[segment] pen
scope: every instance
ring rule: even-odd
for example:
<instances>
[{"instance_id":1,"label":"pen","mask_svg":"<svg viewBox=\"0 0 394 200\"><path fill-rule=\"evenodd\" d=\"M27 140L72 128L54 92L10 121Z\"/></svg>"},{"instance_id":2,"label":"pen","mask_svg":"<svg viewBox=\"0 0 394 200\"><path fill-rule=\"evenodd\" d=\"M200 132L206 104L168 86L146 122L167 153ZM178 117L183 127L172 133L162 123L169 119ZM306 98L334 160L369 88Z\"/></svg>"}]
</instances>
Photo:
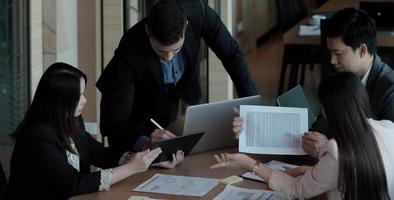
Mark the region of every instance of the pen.
<instances>
[{"instance_id":1,"label":"pen","mask_svg":"<svg viewBox=\"0 0 394 200\"><path fill-rule=\"evenodd\" d=\"M150 121L158 128L162 130L164 130L164 128L159 125L156 121L151 118L150 117Z\"/></svg>"}]
</instances>

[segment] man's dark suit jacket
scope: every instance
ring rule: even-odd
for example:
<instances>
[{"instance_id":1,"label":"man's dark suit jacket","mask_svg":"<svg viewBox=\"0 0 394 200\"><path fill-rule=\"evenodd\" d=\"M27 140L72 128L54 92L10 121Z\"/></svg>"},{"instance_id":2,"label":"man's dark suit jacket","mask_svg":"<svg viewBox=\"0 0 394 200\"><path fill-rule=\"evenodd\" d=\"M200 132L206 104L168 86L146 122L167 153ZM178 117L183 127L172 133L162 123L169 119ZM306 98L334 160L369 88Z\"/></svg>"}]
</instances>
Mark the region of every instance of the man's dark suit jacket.
<instances>
[{"instance_id":1,"label":"man's dark suit jacket","mask_svg":"<svg viewBox=\"0 0 394 200\"><path fill-rule=\"evenodd\" d=\"M28 199L53 200L69 199L71 196L98 191L101 176L99 172L90 173L90 165L102 168L111 168L117 166L120 156L108 149L104 147L93 138L85 131L81 134L74 137L74 141L80 157L80 173L67 162L66 150L53 129L45 123L34 125L34 126L17 136L15 146L11 160L11 169L10 178L7 190L7 199L11 200Z\"/></svg>"},{"instance_id":2,"label":"man's dark suit jacket","mask_svg":"<svg viewBox=\"0 0 394 200\"><path fill-rule=\"evenodd\" d=\"M392 68L383 62L381 60L379 56L375 55L374 63L371 69L367 82L366 87L368 94L370 98L370 102L372 111L375 115L377 120L385 119L390 120L394 122L394 72Z\"/></svg>"},{"instance_id":3,"label":"man's dark suit jacket","mask_svg":"<svg viewBox=\"0 0 394 200\"><path fill-rule=\"evenodd\" d=\"M184 44L181 50L185 65L184 74L174 89L169 92L164 91L163 74L159 59L151 47L148 36L145 30L146 18L128 30L122 38L114 56L103 72L96 85L102 94L101 107L101 122L100 127L103 134L112 137L117 137L121 142L124 150L131 149L138 138L143 135L148 136L156 128L148 121L151 117L164 127L176 119L179 99L188 104L197 104L201 97L199 78L199 58L200 42L202 38L214 52L219 57L234 83L239 96L248 96L258 94L253 83L241 51L238 45L228 31L215 11L206 5L206 1L191 0L177 1L187 16L188 23L186 31Z\"/></svg>"},{"instance_id":4,"label":"man's dark suit jacket","mask_svg":"<svg viewBox=\"0 0 394 200\"><path fill-rule=\"evenodd\" d=\"M369 97L371 111L374 113L375 119L380 120L386 119L394 122L394 72L392 68L380 60L380 56L376 55L374 57L374 61L367 80L366 87ZM312 128L312 130L318 131L322 133L328 133L329 129L326 119L325 121L321 115L320 115Z\"/></svg>"}]
</instances>

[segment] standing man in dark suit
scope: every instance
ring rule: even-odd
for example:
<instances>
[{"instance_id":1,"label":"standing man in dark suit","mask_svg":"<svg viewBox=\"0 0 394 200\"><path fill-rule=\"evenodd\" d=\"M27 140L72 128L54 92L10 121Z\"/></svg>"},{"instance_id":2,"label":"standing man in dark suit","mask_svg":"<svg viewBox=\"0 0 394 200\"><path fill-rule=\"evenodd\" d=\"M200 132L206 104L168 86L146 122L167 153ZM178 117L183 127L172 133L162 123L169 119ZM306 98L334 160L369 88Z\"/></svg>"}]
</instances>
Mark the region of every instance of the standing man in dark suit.
<instances>
[{"instance_id":1,"label":"standing man in dark suit","mask_svg":"<svg viewBox=\"0 0 394 200\"><path fill-rule=\"evenodd\" d=\"M364 11L353 8L345 8L334 15L327 23L327 46L331 55L331 62L335 67L337 71L346 71L354 73L359 77L366 88L369 96L370 106L376 120L382 120L386 119L394 122L394 72L391 67L384 63L376 53L377 49L376 44L376 33L375 24L372 18ZM303 138L303 144L304 150L312 156L317 157L319 152L320 146L328 139L322 133L327 134L328 130L324 117L320 115L312 128L317 131L307 133Z\"/></svg>"},{"instance_id":2,"label":"standing man in dark suit","mask_svg":"<svg viewBox=\"0 0 394 200\"><path fill-rule=\"evenodd\" d=\"M232 37L219 17L207 4L207 0L161 0L155 6L148 17L139 22L124 34L114 56L99 79L96 85L102 94L101 107L101 119L100 126L102 133L108 137L109 145L123 150L141 150L161 138L173 137L173 133L155 128L149 119L153 118L164 127L176 120L179 100L189 104L197 104L201 97L199 78L199 61L198 56L200 48L200 40L203 39L219 58L233 81L240 97L257 94L242 53L237 43Z\"/></svg>"}]
</instances>

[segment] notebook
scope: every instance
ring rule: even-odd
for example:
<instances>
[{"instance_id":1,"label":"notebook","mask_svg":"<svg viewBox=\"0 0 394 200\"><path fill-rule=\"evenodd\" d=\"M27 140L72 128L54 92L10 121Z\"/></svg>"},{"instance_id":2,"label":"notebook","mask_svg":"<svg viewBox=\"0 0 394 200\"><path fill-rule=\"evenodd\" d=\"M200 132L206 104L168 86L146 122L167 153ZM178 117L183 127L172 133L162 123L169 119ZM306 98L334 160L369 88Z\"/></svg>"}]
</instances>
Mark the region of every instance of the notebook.
<instances>
[{"instance_id":1,"label":"notebook","mask_svg":"<svg viewBox=\"0 0 394 200\"><path fill-rule=\"evenodd\" d=\"M305 94L302 87L298 84L297 86L277 97L277 102L278 106L286 107L290 107L307 108L308 110L308 127L311 128L312 124L313 124L316 118Z\"/></svg>"}]
</instances>

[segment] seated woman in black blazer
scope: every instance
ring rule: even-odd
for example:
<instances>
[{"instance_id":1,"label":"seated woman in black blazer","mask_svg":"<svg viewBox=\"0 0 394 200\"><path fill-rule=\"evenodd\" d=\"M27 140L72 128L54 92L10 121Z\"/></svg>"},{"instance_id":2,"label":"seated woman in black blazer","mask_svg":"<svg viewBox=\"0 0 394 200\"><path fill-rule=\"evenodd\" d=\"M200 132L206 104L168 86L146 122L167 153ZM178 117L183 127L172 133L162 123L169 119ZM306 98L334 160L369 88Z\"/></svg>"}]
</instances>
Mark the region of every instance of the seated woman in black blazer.
<instances>
[{"instance_id":1,"label":"seated woman in black blazer","mask_svg":"<svg viewBox=\"0 0 394 200\"><path fill-rule=\"evenodd\" d=\"M67 199L74 195L108 190L111 185L131 175L147 170L154 159L161 153L161 149L147 150L134 154L121 154L104 147L85 131L81 114L83 108L86 101L84 94L86 79L86 75L76 68L64 63L55 63L46 70L40 81L32 103L23 120L13 135L16 141L11 161L11 168L9 184L7 194L7 199ZM183 154L178 152L172 163L177 163L183 160ZM91 164L102 169L96 172L90 172ZM119 166L123 160L124 164Z\"/></svg>"}]
</instances>

